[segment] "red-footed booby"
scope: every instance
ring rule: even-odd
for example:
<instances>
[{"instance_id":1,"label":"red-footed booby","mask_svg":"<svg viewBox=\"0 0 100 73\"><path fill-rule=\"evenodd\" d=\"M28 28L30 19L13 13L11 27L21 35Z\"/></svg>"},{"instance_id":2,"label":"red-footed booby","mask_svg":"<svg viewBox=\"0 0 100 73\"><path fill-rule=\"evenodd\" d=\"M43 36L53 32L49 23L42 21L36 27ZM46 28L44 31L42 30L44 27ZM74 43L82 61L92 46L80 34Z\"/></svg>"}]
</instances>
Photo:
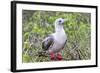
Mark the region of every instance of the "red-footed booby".
<instances>
[{"instance_id":1,"label":"red-footed booby","mask_svg":"<svg viewBox=\"0 0 100 73\"><path fill-rule=\"evenodd\" d=\"M51 61L52 60L56 60L54 59L58 60L62 60L62 56L60 52L61 52L61 51L64 47L67 40L67 36L64 30L63 25L66 20L62 18L58 18L57 20L56 18L54 25L55 23L55 33L51 34L43 40L42 45L43 50L47 52L46 53L50 54Z\"/></svg>"}]
</instances>

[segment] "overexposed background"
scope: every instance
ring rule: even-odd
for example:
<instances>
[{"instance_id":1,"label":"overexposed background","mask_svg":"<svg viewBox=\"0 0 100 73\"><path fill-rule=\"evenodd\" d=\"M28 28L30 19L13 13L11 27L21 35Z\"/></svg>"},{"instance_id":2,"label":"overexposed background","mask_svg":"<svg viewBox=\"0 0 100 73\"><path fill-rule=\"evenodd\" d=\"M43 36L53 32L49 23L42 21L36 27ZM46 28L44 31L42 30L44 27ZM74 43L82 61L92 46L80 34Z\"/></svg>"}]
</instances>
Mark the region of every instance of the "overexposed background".
<instances>
[{"instance_id":1,"label":"overexposed background","mask_svg":"<svg viewBox=\"0 0 100 73\"><path fill-rule=\"evenodd\" d=\"M11 0L1 0L0 3L0 73L11 73L10 70L10 50L11 52L10 47L10 33L11 35L10 30L10 20L11 22L10 18L11 20L10 15L11 17L10 12L10 7L11 9L10 4ZM100 0L23 0L26 1L30 1L45 2L59 3L74 4L78 4L91 5L95 5L99 6L99 12L97 13L100 13ZM50 73L52 72L59 73L95 73L93 72L98 73L100 72L100 67L95 67L97 68L89 68L73 69L57 70L43 71L39 71L33 73ZM99 44L98 46L98 56L100 55L100 48L99 50L100 46ZM100 18L100 14L98 14L98 18L99 16L98 21ZM100 33L98 33L98 36L99 38L100 37ZM98 38L98 44L100 41L100 39ZM98 24L98 28L100 27L99 22ZM99 59L98 63L100 61L100 57L97 58ZM28 73L32 73L34 72L26 72ZM100 31L100 29L97 30Z\"/></svg>"}]
</instances>

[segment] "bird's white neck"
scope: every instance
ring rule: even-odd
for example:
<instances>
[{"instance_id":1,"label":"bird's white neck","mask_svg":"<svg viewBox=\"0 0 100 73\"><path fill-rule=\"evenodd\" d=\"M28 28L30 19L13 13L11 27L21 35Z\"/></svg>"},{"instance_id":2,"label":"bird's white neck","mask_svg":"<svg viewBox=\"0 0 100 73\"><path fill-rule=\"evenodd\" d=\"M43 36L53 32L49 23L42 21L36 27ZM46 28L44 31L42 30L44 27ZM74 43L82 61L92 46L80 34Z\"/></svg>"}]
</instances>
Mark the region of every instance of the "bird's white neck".
<instances>
[{"instance_id":1,"label":"bird's white neck","mask_svg":"<svg viewBox=\"0 0 100 73\"><path fill-rule=\"evenodd\" d=\"M64 25L55 25L55 32L65 32L63 26Z\"/></svg>"}]
</instances>

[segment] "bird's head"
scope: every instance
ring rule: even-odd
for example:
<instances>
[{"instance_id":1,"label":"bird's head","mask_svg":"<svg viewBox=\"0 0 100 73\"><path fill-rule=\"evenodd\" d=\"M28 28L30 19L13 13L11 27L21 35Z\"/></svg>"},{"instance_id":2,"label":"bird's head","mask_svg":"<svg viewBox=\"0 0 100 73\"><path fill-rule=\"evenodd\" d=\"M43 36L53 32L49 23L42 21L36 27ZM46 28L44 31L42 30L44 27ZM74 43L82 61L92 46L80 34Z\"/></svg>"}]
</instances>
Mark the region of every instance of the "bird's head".
<instances>
[{"instance_id":1,"label":"bird's head","mask_svg":"<svg viewBox=\"0 0 100 73\"><path fill-rule=\"evenodd\" d=\"M57 25L61 25L64 24L64 23L66 20L67 19L59 18L55 20L55 24Z\"/></svg>"}]
</instances>

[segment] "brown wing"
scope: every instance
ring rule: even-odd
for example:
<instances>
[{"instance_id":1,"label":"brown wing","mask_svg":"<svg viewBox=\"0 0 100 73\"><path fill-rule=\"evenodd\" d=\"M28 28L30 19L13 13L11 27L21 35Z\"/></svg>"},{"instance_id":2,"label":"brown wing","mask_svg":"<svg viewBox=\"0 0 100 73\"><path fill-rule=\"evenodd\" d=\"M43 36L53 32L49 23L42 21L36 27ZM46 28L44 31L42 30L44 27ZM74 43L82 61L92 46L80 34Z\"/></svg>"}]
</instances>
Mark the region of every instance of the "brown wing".
<instances>
[{"instance_id":1,"label":"brown wing","mask_svg":"<svg viewBox=\"0 0 100 73\"><path fill-rule=\"evenodd\" d=\"M48 50L49 48L49 46L50 48L52 44L53 45L54 40L53 36L48 36L50 37L45 38L42 43L42 46L43 50Z\"/></svg>"}]
</instances>

